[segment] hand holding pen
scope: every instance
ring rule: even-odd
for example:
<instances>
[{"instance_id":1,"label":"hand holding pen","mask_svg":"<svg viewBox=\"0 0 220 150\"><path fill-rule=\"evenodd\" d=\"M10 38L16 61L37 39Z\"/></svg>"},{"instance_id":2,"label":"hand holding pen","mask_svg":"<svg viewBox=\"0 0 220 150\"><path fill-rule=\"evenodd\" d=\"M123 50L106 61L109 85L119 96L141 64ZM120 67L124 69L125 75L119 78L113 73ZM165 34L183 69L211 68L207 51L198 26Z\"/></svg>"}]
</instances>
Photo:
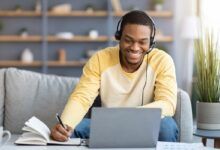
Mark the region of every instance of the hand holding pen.
<instances>
[{"instance_id":1,"label":"hand holding pen","mask_svg":"<svg viewBox=\"0 0 220 150\"><path fill-rule=\"evenodd\" d=\"M61 124L64 129L66 129L58 113L56 113L56 117L58 122Z\"/></svg>"},{"instance_id":2,"label":"hand holding pen","mask_svg":"<svg viewBox=\"0 0 220 150\"><path fill-rule=\"evenodd\" d=\"M70 126L66 125L65 126L61 119L59 115L57 113L56 116L58 122L51 130L51 138L58 141L62 141L63 142L68 140L71 135L72 131L72 128Z\"/></svg>"}]
</instances>

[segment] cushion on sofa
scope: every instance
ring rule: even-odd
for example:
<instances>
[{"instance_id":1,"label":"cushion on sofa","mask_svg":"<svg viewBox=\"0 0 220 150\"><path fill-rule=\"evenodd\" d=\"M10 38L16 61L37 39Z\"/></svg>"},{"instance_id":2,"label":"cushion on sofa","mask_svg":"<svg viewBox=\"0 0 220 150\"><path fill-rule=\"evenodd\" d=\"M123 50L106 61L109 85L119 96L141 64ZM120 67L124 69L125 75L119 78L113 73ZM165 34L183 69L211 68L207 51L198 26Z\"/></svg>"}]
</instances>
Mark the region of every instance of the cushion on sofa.
<instances>
[{"instance_id":1,"label":"cushion on sofa","mask_svg":"<svg viewBox=\"0 0 220 150\"><path fill-rule=\"evenodd\" d=\"M0 69L0 126L4 125L3 124L3 117L4 115L3 116L4 110L4 98L5 94L4 83L4 77L5 69Z\"/></svg>"},{"instance_id":2,"label":"cushion on sofa","mask_svg":"<svg viewBox=\"0 0 220 150\"><path fill-rule=\"evenodd\" d=\"M51 128L56 122L55 116L56 112L61 113L67 101L68 97L75 87L76 83L78 82L78 78L63 77L52 75L47 75L28 71L20 70L13 68L11 68L6 71L6 85L5 100L6 98L5 107L5 120L4 124L5 128L9 130L13 133L21 133L21 129L26 121L32 116L34 115L47 124Z\"/></svg>"}]
</instances>

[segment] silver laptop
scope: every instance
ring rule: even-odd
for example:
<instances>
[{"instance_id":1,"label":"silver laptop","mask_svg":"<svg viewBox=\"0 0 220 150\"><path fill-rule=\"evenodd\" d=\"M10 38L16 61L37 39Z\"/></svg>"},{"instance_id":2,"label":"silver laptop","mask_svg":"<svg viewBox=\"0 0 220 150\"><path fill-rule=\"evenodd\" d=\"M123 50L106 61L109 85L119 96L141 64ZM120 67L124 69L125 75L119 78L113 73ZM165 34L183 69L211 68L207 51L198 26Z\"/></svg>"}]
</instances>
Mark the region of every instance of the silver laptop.
<instances>
[{"instance_id":1,"label":"silver laptop","mask_svg":"<svg viewBox=\"0 0 220 150\"><path fill-rule=\"evenodd\" d=\"M91 125L90 132L89 147L92 148L144 148L155 147L158 139L160 126L161 114L161 109L157 108L93 108L92 110Z\"/></svg>"}]
</instances>

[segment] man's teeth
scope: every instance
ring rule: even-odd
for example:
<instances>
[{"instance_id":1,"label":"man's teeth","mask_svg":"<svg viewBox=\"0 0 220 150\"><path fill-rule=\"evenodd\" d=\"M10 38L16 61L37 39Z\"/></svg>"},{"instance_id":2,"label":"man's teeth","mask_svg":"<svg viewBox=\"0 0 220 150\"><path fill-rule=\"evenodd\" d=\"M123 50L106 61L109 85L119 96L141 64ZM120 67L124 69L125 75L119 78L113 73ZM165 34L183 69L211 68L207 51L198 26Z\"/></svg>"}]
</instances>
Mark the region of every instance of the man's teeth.
<instances>
[{"instance_id":1,"label":"man's teeth","mask_svg":"<svg viewBox=\"0 0 220 150\"><path fill-rule=\"evenodd\" d=\"M138 54L142 54L142 52L140 51L134 51L128 50L129 53Z\"/></svg>"}]
</instances>

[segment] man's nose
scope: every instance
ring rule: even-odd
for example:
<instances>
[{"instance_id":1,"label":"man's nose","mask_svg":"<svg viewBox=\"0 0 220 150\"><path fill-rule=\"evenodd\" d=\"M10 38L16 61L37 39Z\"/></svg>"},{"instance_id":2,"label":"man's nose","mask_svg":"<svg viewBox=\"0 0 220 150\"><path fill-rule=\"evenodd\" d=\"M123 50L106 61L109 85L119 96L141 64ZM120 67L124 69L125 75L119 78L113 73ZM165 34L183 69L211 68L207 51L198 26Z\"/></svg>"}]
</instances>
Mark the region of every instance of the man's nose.
<instances>
[{"instance_id":1,"label":"man's nose","mask_svg":"<svg viewBox=\"0 0 220 150\"><path fill-rule=\"evenodd\" d=\"M140 50L140 47L138 43L136 42L134 42L131 46L131 50Z\"/></svg>"}]
</instances>

